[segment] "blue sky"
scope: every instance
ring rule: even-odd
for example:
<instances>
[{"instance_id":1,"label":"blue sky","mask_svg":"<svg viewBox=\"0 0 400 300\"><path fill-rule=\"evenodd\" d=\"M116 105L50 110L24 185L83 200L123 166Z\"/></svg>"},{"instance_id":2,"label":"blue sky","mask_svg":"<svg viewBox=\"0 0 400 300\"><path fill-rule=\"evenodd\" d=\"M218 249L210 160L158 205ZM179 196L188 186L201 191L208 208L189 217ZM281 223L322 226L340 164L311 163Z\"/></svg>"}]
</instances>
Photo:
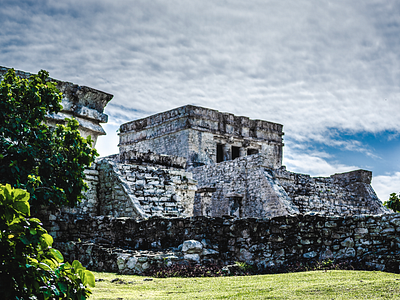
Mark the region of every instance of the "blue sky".
<instances>
[{"instance_id":1,"label":"blue sky","mask_svg":"<svg viewBox=\"0 0 400 300\"><path fill-rule=\"evenodd\" d=\"M400 3L396 0L338 0L334 1L312 0L190 0L134 0L128 1L82 0L44 1L0 0L0 65L34 73L42 69L48 70L53 78L88 86L113 94L114 98L104 111L109 115L109 124L103 125L108 135L99 139L97 148L101 155L116 154L118 141L116 131L121 123L187 104L193 104L283 124L285 133L284 162L288 170L319 176L361 168L373 171L373 186L382 200L386 200L391 192L400 192L400 122L398 113L400 109Z\"/></svg>"}]
</instances>

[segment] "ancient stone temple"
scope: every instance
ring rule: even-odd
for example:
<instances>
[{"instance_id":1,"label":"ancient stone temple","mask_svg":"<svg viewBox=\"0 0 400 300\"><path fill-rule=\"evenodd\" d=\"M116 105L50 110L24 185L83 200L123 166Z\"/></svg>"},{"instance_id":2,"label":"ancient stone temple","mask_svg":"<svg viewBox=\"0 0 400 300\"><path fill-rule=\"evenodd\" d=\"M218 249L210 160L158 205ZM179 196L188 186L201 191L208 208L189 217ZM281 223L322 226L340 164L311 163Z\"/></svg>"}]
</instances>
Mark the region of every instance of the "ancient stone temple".
<instances>
[{"instance_id":1,"label":"ancient stone temple","mask_svg":"<svg viewBox=\"0 0 400 300\"><path fill-rule=\"evenodd\" d=\"M273 168L280 167L282 163L282 125L260 120L252 120L248 118L205 108L188 105L142 119L123 124L120 128L120 154L122 158L130 149L139 152L146 152L151 151L156 153L177 156L186 158L189 167L194 167L213 164L253 154L261 153L267 158L269 167Z\"/></svg>"},{"instance_id":2,"label":"ancient stone temple","mask_svg":"<svg viewBox=\"0 0 400 300\"><path fill-rule=\"evenodd\" d=\"M184 202L193 204L193 209L186 207L186 215L200 215L214 217L226 215L237 217L254 217L258 218L307 213L326 215L378 214L387 212L371 187L371 171L359 170L342 174L336 174L326 178L313 178L309 176L290 172L282 165L282 125L265 121L251 119L210 109L188 105L124 124L120 126L119 163L136 164L143 161L143 153L165 159L187 161L179 166L190 173L196 184L192 181ZM153 201L151 205L155 211L161 202ZM153 160L153 167L163 169L162 163L157 167L157 162ZM149 207L149 201L142 201L144 207ZM134 185L134 179L130 185Z\"/></svg>"},{"instance_id":3,"label":"ancient stone temple","mask_svg":"<svg viewBox=\"0 0 400 300\"><path fill-rule=\"evenodd\" d=\"M154 216L170 217L191 216L206 216L210 217L231 216L237 218L250 217L261 218L311 213L323 215L334 215L382 214L387 212L371 187L371 172L362 170L316 178L287 171L282 165L283 125L261 120L255 120L207 108L188 105L122 124L120 128L119 154L100 159L86 171L86 178L90 188L86 194L87 198L73 212L78 213L119 217L130 217L141 220ZM82 136L91 135L94 140L105 133L100 124L108 121L103 111L105 106L111 99L112 95L85 86L54 80L63 95L63 110L59 114L47 116L49 125L63 123L66 116L78 119ZM26 78L31 74L16 70L17 75ZM7 68L0 66L0 78L7 72Z\"/></svg>"},{"instance_id":4,"label":"ancient stone temple","mask_svg":"<svg viewBox=\"0 0 400 300\"><path fill-rule=\"evenodd\" d=\"M313 177L288 171L282 164L283 134L282 125L221 112L210 109L188 105L121 125L120 132L119 154L99 158L85 173L89 189L84 200L75 208L50 211L44 207L40 218L48 232L53 236L56 247L61 250L67 261L78 259L91 270L114 272L125 274L142 274L151 267L191 262L197 264L217 263L227 266L239 261L255 266L259 270L267 270L276 266L330 259L356 259L374 269L400 273L400 246L398 234L400 230L400 215L385 208L371 187L372 172L360 170L323 177ZM62 112L48 117L48 124L64 123L64 117L74 117L79 121L81 134L91 135L94 140L105 133L100 124L108 121L103 108L111 100L112 95L90 88L56 80L58 89L63 93ZM0 66L0 80L8 69ZM29 73L15 71L20 77L29 77Z\"/></svg>"}]
</instances>

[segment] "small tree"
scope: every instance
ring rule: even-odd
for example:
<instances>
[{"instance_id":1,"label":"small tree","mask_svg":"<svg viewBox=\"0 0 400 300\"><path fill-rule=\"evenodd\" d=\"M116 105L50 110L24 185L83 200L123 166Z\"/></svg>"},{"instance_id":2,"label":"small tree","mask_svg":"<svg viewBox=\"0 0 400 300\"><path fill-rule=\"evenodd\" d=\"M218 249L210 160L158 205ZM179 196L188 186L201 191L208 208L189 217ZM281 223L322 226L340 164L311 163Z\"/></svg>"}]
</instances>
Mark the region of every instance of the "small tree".
<instances>
[{"instance_id":1,"label":"small tree","mask_svg":"<svg viewBox=\"0 0 400 300\"><path fill-rule=\"evenodd\" d=\"M36 75L31 75L29 79L24 79L16 76L14 69L10 69L5 75L0 85L0 183L10 183L13 187L25 189L31 194L30 202L34 210L39 205L48 205L57 207L64 206L74 207L83 197L82 192L88 188L84 180L84 169L94 161L97 153L91 146L92 141L90 137L86 139L81 136L78 130L79 124L75 119L66 119L66 125L58 125L53 129L46 124L46 115L60 112L62 108L61 103L62 96L56 87L55 83L48 80L48 72L42 70Z\"/></svg>"},{"instance_id":2,"label":"small tree","mask_svg":"<svg viewBox=\"0 0 400 300\"><path fill-rule=\"evenodd\" d=\"M395 193L391 193L388 201L384 202L384 204L387 208L391 209L395 212L400 212L400 192L398 195Z\"/></svg>"}]
</instances>

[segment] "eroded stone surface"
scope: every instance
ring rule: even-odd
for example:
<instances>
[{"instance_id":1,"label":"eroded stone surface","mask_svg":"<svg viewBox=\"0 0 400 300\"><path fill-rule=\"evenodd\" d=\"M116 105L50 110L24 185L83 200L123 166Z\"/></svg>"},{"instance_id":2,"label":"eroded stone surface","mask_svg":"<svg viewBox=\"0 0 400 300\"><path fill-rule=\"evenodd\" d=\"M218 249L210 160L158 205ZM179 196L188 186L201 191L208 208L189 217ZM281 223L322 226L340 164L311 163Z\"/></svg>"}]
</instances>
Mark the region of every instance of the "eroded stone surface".
<instances>
[{"instance_id":1,"label":"eroded stone surface","mask_svg":"<svg viewBox=\"0 0 400 300\"><path fill-rule=\"evenodd\" d=\"M49 80L56 82L58 88L63 95L62 104L63 108L61 112L57 114L52 114L47 116L48 124L52 126L65 123L64 119L73 117L77 119L80 125L79 129L81 134L85 138L90 135L94 142L93 147L95 146L98 136L106 134L100 123L107 123L108 119L107 115L103 113L104 109L108 102L112 99L113 95L88 87L75 84L50 78ZM16 75L23 78L29 78L31 73L16 70ZM1 80L9 68L0 66L0 80Z\"/></svg>"},{"instance_id":2,"label":"eroded stone surface","mask_svg":"<svg viewBox=\"0 0 400 300\"><path fill-rule=\"evenodd\" d=\"M153 115L146 118L122 124L120 128L120 155L130 150L135 150L141 152L151 151L157 153L178 156L186 158L189 166L196 166L215 163L232 159L250 154L261 153L268 157L268 165L273 168L282 165L282 125L261 120L252 120L248 118L201 107L188 105L165 112Z\"/></svg>"}]
</instances>

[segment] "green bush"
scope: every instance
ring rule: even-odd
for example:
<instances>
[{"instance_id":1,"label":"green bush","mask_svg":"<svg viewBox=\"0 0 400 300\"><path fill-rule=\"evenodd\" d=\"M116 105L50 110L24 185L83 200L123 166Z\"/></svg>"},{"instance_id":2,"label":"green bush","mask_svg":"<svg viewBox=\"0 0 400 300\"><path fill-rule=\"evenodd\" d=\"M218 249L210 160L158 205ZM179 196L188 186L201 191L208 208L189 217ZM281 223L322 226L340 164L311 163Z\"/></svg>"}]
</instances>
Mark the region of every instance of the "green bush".
<instances>
[{"instance_id":1,"label":"green bush","mask_svg":"<svg viewBox=\"0 0 400 300\"><path fill-rule=\"evenodd\" d=\"M24 190L12 188L9 184L5 185L0 185L0 289L2 299L77 299L82 300L87 298L91 293L87 286L94 287L95 283L94 275L83 267L77 260L71 264L65 263L62 254L52 247L53 239L42 226L40 220L30 217L29 193Z\"/></svg>"},{"instance_id":2,"label":"green bush","mask_svg":"<svg viewBox=\"0 0 400 300\"><path fill-rule=\"evenodd\" d=\"M24 79L16 76L14 69L10 69L0 83L0 182L9 184L13 187L27 190L30 194L30 203L34 212L41 205L56 207L67 206L74 207L83 197L82 191L87 190L84 171L94 160L97 155L96 150L91 148L92 141L90 136L86 139L80 135L78 121L74 119L66 119L63 125L48 127L46 116L62 111L61 101L62 97L54 82L49 81L48 73L42 70L36 75L31 75L29 79Z\"/></svg>"},{"instance_id":3,"label":"green bush","mask_svg":"<svg viewBox=\"0 0 400 300\"><path fill-rule=\"evenodd\" d=\"M388 201L384 202L384 204L387 208L391 209L395 212L400 212L400 194L397 195L396 193L391 193Z\"/></svg>"}]
</instances>

